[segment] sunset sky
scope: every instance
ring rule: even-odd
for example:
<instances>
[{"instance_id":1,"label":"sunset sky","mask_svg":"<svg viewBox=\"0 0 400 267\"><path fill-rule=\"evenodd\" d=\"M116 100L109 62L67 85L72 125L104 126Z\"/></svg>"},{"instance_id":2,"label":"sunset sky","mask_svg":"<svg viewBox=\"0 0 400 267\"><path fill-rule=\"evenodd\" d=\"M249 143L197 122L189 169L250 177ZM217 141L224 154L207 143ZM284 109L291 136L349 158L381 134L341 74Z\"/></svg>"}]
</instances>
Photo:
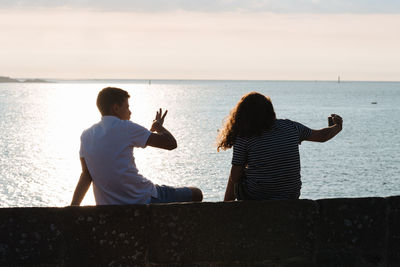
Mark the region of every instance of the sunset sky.
<instances>
[{"instance_id":1,"label":"sunset sky","mask_svg":"<svg viewBox=\"0 0 400 267\"><path fill-rule=\"evenodd\" d=\"M361 0L357 1L289 0L252 1L246 0L210 0L128 1L124 0L104 1L97 0L75 1L56 1L52 0L30 1L1 0L0 5L0 76L27 78L53 78L70 79L91 78L152 79L250 79L273 80L335 80L340 75L343 80L371 80L400 81L400 1Z\"/></svg>"}]
</instances>

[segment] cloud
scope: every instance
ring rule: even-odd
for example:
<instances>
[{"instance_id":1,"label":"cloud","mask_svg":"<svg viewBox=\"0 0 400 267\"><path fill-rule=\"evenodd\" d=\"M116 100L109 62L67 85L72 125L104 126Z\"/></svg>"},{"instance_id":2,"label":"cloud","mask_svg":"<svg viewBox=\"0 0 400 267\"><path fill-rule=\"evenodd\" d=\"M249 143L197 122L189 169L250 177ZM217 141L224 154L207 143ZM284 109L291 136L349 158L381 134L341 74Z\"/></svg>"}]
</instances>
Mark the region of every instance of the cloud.
<instances>
[{"instance_id":1,"label":"cloud","mask_svg":"<svg viewBox=\"0 0 400 267\"><path fill-rule=\"evenodd\" d=\"M283 13L324 13L341 14L345 13L362 14L381 13L393 14L400 13L400 1L396 0L200 0L133 0L84 0L60 0L56 1L52 0L2 0L0 3L0 8L26 9L39 8L87 9L101 11L121 11L154 13L159 12L167 12L181 10L195 12L260 12Z\"/></svg>"}]
</instances>

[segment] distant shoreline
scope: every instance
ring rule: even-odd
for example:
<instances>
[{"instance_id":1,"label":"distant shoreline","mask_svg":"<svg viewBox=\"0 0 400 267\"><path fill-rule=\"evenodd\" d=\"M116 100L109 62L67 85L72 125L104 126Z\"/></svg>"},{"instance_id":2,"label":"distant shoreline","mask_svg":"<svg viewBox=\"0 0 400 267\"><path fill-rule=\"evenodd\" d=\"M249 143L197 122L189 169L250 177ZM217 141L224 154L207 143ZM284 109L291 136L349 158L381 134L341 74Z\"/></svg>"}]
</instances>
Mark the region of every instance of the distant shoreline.
<instances>
[{"instance_id":1,"label":"distant shoreline","mask_svg":"<svg viewBox=\"0 0 400 267\"><path fill-rule=\"evenodd\" d=\"M42 79L20 79L12 78L4 76L0 76L0 83L54 83L49 81Z\"/></svg>"},{"instance_id":2,"label":"distant shoreline","mask_svg":"<svg viewBox=\"0 0 400 267\"><path fill-rule=\"evenodd\" d=\"M219 83L228 82L266 82L264 83L273 82L287 82L322 83L338 83L337 80L263 80L259 79L257 80L235 79L50 79L53 81L59 83L122 83L120 84L129 83L143 83L154 84L168 82L180 82L184 83L189 82L215 82ZM369 81L347 80L341 80L339 84L342 83L400 83L400 81Z\"/></svg>"},{"instance_id":3,"label":"distant shoreline","mask_svg":"<svg viewBox=\"0 0 400 267\"><path fill-rule=\"evenodd\" d=\"M53 81L59 83L80 83L78 82L87 83L93 83L114 82L119 83L142 82L148 83L159 82L165 82L163 81L172 82L329 82L333 82L337 83L338 81L334 79L330 80L301 80L295 79L291 80L267 79L178 79L180 78L172 79L168 79L156 78L152 79L136 78L128 79L130 78L124 78L120 79L116 78L88 78L74 79L48 78L47 80ZM339 83L358 82L371 82L396 83L400 82L400 81L389 81L359 80L351 80L341 79Z\"/></svg>"},{"instance_id":4,"label":"distant shoreline","mask_svg":"<svg viewBox=\"0 0 400 267\"><path fill-rule=\"evenodd\" d=\"M0 76L0 83L122 83L120 84L129 83L146 83L173 82L307 82L338 83L338 80L289 80L259 79L157 79L143 79L139 78L135 79L122 79L110 78L94 79L90 78L74 79L68 79L50 78L46 79L32 78L12 78L5 76ZM400 81L384 81L350 80L341 80L340 83L352 83L356 82L367 83L399 83Z\"/></svg>"}]
</instances>

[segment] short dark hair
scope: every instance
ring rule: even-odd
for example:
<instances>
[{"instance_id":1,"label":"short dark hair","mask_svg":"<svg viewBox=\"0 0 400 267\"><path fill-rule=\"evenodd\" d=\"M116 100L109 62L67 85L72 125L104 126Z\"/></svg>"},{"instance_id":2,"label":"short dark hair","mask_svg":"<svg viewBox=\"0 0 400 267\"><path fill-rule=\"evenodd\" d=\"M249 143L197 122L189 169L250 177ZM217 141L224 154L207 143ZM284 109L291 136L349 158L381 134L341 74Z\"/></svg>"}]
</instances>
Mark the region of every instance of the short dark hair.
<instances>
[{"instance_id":1,"label":"short dark hair","mask_svg":"<svg viewBox=\"0 0 400 267\"><path fill-rule=\"evenodd\" d=\"M110 115L110 111L113 105L115 104L122 105L125 100L126 99L130 97L130 96L127 91L114 87L106 87L99 92L96 103L99 110L102 115L103 116Z\"/></svg>"}]
</instances>

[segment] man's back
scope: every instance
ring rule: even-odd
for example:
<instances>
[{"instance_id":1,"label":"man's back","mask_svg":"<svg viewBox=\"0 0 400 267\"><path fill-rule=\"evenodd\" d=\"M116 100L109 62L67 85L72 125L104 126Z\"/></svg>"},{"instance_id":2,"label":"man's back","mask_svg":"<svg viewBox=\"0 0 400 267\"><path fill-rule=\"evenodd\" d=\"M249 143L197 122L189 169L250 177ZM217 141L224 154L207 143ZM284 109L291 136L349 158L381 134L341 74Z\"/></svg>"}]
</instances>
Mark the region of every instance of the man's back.
<instances>
[{"instance_id":1,"label":"man's back","mask_svg":"<svg viewBox=\"0 0 400 267\"><path fill-rule=\"evenodd\" d=\"M162 112L161 108L157 111L150 130L130 121L131 113L128 100L130 96L127 91L114 87L106 87L99 92L96 104L102 116L101 121L83 132L81 138L80 159L82 168L82 172L72 198L71 205L80 205L92 182L97 205L163 203L197 201L202 201L203 197L201 190L195 187L178 187L162 185L155 185L138 173L134 159L133 152L134 147L143 147L150 146L162 149L172 150L177 147L176 138L162 125L168 111Z\"/></svg>"},{"instance_id":2,"label":"man's back","mask_svg":"<svg viewBox=\"0 0 400 267\"><path fill-rule=\"evenodd\" d=\"M146 179L139 174L134 161L133 150L134 147L145 147L147 140L151 133L143 127L128 120L122 120L114 116L103 116L101 121L83 132L81 138L80 158L84 158L93 180L93 186L95 198L98 205L120 204L145 204L150 202L151 196L157 195L156 189L151 181Z\"/></svg>"}]
</instances>

